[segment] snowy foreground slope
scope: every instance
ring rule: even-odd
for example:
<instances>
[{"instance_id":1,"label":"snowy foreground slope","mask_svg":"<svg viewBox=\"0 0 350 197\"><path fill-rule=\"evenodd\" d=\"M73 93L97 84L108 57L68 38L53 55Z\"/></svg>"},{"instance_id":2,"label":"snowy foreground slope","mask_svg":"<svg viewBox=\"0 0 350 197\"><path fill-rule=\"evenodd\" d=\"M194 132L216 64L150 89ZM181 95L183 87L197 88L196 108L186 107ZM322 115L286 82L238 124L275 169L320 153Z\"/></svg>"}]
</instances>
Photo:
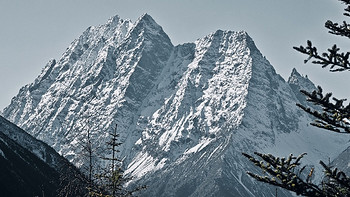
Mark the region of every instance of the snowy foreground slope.
<instances>
[{"instance_id":1,"label":"snowy foreground slope","mask_svg":"<svg viewBox=\"0 0 350 197\"><path fill-rule=\"evenodd\" d=\"M269 152L283 156L308 152L305 162L316 165L320 159L327 160L334 157L346 148L348 139L307 126L310 119L307 115L296 108L295 103L305 103L299 92L300 88L309 90L314 88L314 84L294 70L287 82L280 76L258 50L253 41L246 32L217 31L195 42L174 46L164 31L149 15L145 14L135 22L121 19L117 16L112 18L104 25L89 28L77 39L71 45L59 60L51 60L33 83L21 88L18 94L4 110L3 115L39 139L43 140L76 165L83 168L85 159L82 155L82 147L80 143L90 129L97 155L106 155L104 142L109 140L109 134L117 123L122 143L120 157L124 159L126 173L135 177L133 184L145 184L149 186L147 190L142 196L271 196L276 193L274 188L258 183L247 176L244 172L258 170L242 157L241 152ZM279 196L290 196L288 192L280 191Z\"/></svg>"}]
</instances>

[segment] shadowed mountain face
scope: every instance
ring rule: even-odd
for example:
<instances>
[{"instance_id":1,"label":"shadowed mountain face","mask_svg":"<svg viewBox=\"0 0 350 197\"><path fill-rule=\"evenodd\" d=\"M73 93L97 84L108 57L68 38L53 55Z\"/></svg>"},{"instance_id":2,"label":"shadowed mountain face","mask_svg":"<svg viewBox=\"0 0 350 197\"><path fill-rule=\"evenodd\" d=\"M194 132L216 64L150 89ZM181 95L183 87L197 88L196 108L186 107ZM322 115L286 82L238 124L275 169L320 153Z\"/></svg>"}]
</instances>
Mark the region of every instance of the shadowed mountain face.
<instances>
[{"instance_id":1,"label":"shadowed mountain face","mask_svg":"<svg viewBox=\"0 0 350 197\"><path fill-rule=\"evenodd\" d=\"M84 192L84 183L80 181L75 180L80 174L67 160L62 157L46 144L36 139L28 134L24 131L0 116L0 190L2 196L51 196L55 197L64 193L69 195L77 196ZM72 188L67 188L68 184L70 184ZM67 190L62 189L66 186Z\"/></svg>"},{"instance_id":2,"label":"shadowed mountain face","mask_svg":"<svg viewBox=\"0 0 350 197\"><path fill-rule=\"evenodd\" d=\"M8 196L41 196L44 192L46 196L54 196L58 193L55 191L59 189L59 174L52 168L33 154L9 138L4 134L0 131L0 172L1 176L0 181L0 185L1 195Z\"/></svg>"},{"instance_id":3,"label":"shadowed mountain face","mask_svg":"<svg viewBox=\"0 0 350 197\"><path fill-rule=\"evenodd\" d=\"M114 17L105 24L97 27L90 27L78 38L72 44L58 61L52 59L34 82L22 88L3 112L4 116L22 127L32 135L46 142L77 166L84 169L86 163L81 155L83 148L80 143L90 130L96 155L108 155L104 145L110 138L109 134L116 123L123 143L119 157L124 159L126 173L136 178L130 184L147 184L150 188L141 196L271 196L275 194L275 189L256 182L247 176L245 172L258 170L241 156L241 152L269 152L283 156L305 152L309 153L308 163L333 156L338 153L345 147L346 139L329 133L313 136L317 129L308 126L309 117L295 107L295 103L303 102L297 88L314 89L314 84L294 70L288 83L282 78L262 55L246 32L223 31L219 30L192 43L173 46L169 38L159 25L146 13L135 22ZM290 196L289 192L279 191L279 196ZM107 165L100 161L101 166Z\"/></svg>"},{"instance_id":4,"label":"shadowed mountain face","mask_svg":"<svg viewBox=\"0 0 350 197\"><path fill-rule=\"evenodd\" d=\"M349 147L346 149L338 156L332 161L331 166L334 166L343 171L348 177L350 174L350 163L349 159L350 151L350 147Z\"/></svg>"}]
</instances>

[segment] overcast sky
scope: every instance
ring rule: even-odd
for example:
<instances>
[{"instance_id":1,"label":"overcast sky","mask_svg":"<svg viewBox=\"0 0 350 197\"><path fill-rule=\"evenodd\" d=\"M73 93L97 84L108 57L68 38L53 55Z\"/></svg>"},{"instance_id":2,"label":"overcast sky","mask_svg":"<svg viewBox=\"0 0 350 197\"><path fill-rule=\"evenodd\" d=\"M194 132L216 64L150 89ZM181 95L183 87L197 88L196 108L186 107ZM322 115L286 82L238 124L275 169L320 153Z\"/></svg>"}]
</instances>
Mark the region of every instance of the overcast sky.
<instances>
[{"instance_id":1,"label":"overcast sky","mask_svg":"<svg viewBox=\"0 0 350 197\"><path fill-rule=\"evenodd\" d=\"M135 20L144 13L150 14L169 36L174 45L191 42L219 29L236 31L245 30L253 39L259 49L267 58L283 78L287 79L294 66L300 73L306 75L314 82L321 85L326 91L331 91L337 96L343 98L350 98L350 72L330 73L315 65L303 63L304 56L293 50L293 46L305 45L308 38L323 51L335 43L348 52L350 48L349 40L328 34L323 23L328 19L340 22L346 18L342 16L344 6L335 0L146 0L59 0L21 0L0 0L0 111L10 103L11 98L17 94L20 88L26 84L33 82L50 58L59 59L66 48L88 27L106 23L111 16L118 15L122 18Z\"/></svg>"}]
</instances>

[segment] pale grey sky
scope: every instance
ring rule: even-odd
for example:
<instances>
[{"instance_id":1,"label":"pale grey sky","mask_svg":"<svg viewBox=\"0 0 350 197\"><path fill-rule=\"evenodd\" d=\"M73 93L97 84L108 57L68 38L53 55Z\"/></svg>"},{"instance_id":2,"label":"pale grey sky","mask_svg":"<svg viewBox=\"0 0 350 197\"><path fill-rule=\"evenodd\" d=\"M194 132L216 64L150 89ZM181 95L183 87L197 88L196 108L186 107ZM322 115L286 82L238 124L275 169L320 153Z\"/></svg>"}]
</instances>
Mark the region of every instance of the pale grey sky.
<instances>
[{"instance_id":1,"label":"pale grey sky","mask_svg":"<svg viewBox=\"0 0 350 197\"><path fill-rule=\"evenodd\" d=\"M267 58L275 68L286 80L294 66L301 74L308 75L311 80L320 85L326 90L334 92L337 97L350 98L350 73L331 73L311 64L304 65L302 60L306 57L292 50L293 46L305 45L307 39L311 39L320 50L325 50L335 42L345 50L350 50L350 44L349 40L330 35L324 27L324 22L328 19L340 22L345 19L342 15L344 6L337 0L146 0L59 0L0 0L0 105L0 111L9 104L12 97L16 95L21 87L32 82L40 74L41 70L51 58L59 59L66 48L88 27L105 23L111 16L118 15L122 18L128 18L134 21L144 13L150 14L169 36L174 45L194 41L218 29L235 31L244 30L251 36L260 50Z\"/></svg>"}]
</instances>

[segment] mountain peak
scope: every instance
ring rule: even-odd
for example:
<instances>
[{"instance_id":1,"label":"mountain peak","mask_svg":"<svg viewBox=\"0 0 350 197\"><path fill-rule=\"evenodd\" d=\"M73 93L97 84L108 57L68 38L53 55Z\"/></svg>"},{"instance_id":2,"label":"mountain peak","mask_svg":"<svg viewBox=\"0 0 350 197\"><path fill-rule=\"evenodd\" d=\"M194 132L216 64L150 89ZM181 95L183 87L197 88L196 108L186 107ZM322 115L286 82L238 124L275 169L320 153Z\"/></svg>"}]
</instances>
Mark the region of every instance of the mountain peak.
<instances>
[{"instance_id":1,"label":"mountain peak","mask_svg":"<svg viewBox=\"0 0 350 197\"><path fill-rule=\"evenodd\" d=\"M138 18L136 22L135 21L135 26L138 26L140 24L147 26L159 28L160 27L156 22L149 14L146 13L144 14Z\"/></svg>"},{"instance_id":2,"label":"mountain peak","mask_svg":"<svg viewBox=\"0 0 350 197\"><path fill-rule=\"evenodd\" d=\"M139 19L146 20L153 20L154 22L154 19L147 13L142 14L139 18Z\"/></svg>"},{"instance_id":3,"label":"mountain peak","mask_svg":"<svg viewBox=\"0 0 350 197\"><path fill-rule=\"evenodd\" d=\"M173 47L173 46L170 39L161 26L158 24L156 22L149 14L145 13L140 17L138 19L134 24L134 28L129 32L138 38L142 34L146 40L151 41L153 44L158 43L165 43L171 47Z\"/></svg>"},{"instance_id":4,"label":"mountain peak","mask_svg":"<svg viewBox=\"0 0 350 197\"><path fill-rule=\"evenodd\" d=\"M118 24L118 23L120 19L121 18L117 15L114 16L108 19L107 24Z\"/></svg>"},{"instance_id":5,"label":"mountain peak","mask_svg":"<svg viewBox=\"0 0 350 197\"><path fill-rule=\"evenodd\" d=\"M61 59L48 65L42 77L37 79L35 85L23 87L4 112L4 116L54 147L58 152L82 169L86 166L85 158L81 157L83 149L79 142L86 140L85 124L91 132L93 147L97 148L95 154L108 157L105 142L109 141L108 131L114 130L113 125L118 124L118 131L122 144L119 148L121 157L126 167L125 172L150 186L149 191L141 196L165 196L171 194L175 196L248 196L252 194L256 196L270 196L274 189L261 187L246 176L244 172L252 169L241 156L241 151L250 152L274 145L281 133L285 135L299 129L299 118L294 103L298 102L291 88L293 80L303 85L308 82L295 71L289 84L278 75L272 66L256 47L252 38L244 31L228 31L218 30L190 44L173 46L168 36L149 14L143 14L135 23L121 19L117 16L111 18L107 24L91 29L73 43ZM221 187L233 193L222 195L223 190L213 190ZM214 193L208 193L200 188L206 188ZM222 184L229 182L230 188ZM102 161L100 167L107 166ZM108 25L118 22L115 26ZM313 139L307 138L307 143ZM253 188L262 188L260 191Z\"/></svg>"},{"instance_id":6,"label":"mountain peak","mask_svg":"<svg viewBox=\"0 0 350 197\"><path fill-rule=\"evenodd\" d=\"M309 91L315 89L315 85L308 79L307 74L306 76L302 76L297 70L296 68L293 68L290 77L288 78L288 82L291 86L292 85L298 86L301 89L307 90Z\"/></svg>"},{"instance_id":7,"label":"mountain peak","mask_svg":"<svg viewBox=\"0 0 350 197\"><path fill-rule=\"evenodd\" d=\"M240 30L242 31L223 30L219 29L207 36L214 38L220 38L217 40L225 40L228 42L232 42L239 43L243 44L249 48L250 50L259 51L256 46L253 40L246 31Z\"/></svg>"},{"instance_id":8,"label":"mountain peak","mask_svg":"<svg viewBox=\"0 0 350 197\"><path fill-rule=\"evenodd\" d=\"M300 93L300 90L312 91L316 89L316 88L313 82L310 81L307 76L303 76L295 69L297 68L293 68L290 76L288 79L287 83L288 83L294 92L296 96L300 103L307 105L311 107L315 107L306 101L305 96Z\"/></svg>"},{"instance_id":9,"label":"mountain peak","mask_svg":"<svg viewBox=\"0 0 350 197\"><path fill-rule=\"evenodd\" d=\"M299 81L303 79L303 76L295 69L297 68L293 68L291 74L288 79L288 83L291 84L295 84L295 85L299 84Z\"/></svg>"},{"instance_id":10,"label":"mountain peak","mask_svg":"<svg viewBox=\"0 0 350 197\"><path fill-rule=\"evenodd\" d=\"M291 74L290 78L291 77L294 76L298 77L302 77L300 73L298 72L296 68L293 68Z\"/></svg>"},{"instance_id":11,"label":"mountain peak","mask_svg":"<svg viewBox=\"0 0 350 197\"><path fill-rule=\"evenodd\" d=\"M215 36L230 35L237 35L238 37L247 38L249 37L250 39L250 37L246 31L240 31L224 30L219 29L217 30L211 34L209 34Z\"/></svg>"}]
</instances>

